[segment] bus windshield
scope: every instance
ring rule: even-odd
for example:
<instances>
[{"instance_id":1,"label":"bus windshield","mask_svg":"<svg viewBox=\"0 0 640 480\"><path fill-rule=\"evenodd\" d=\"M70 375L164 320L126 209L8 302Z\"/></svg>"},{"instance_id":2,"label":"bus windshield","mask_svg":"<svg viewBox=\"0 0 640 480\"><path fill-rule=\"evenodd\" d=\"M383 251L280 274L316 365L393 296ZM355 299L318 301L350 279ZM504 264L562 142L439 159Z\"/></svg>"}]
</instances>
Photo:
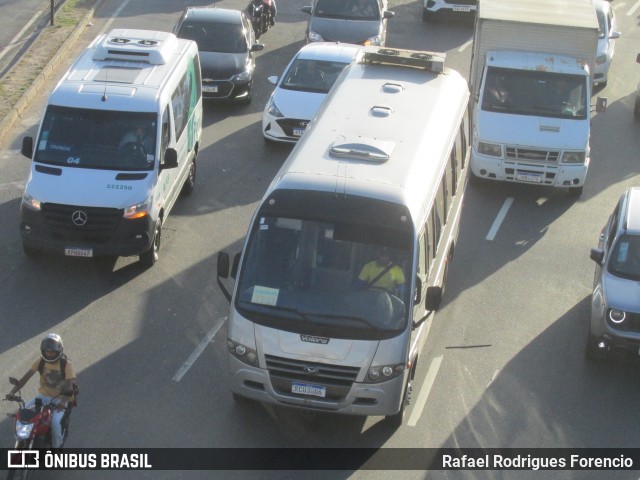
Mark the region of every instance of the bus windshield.
<instances>
[{"instance_id":1,"label":"bus windshield","mask_svg":"<svg viewBox=\"0 0 640 480\"><path fill-rule=\"evenodd\" d=\"M153 113L143 113L97 110L53 106L49 106L45 115L34 158L36 162L69 167L136 171L153 169L156 156L157 115Z\"/></svg>"},{"instance_id":2,"label":"bus windshield","mask_svg":"<svg viewBox=\"0 0 640 480\"><path fill-rule=\"evenodd\" d=\"M402 331L406 325L409 307L408 299L411 267L410 244L398 245L399 241L393 241L395 234L391 229L331 221L280 217L264 215L257 218L243 260L243 269L237 290L236 305L241 313L256 323L301 333L320 330L333 337L352 338L386 338Z\"/></svg>"}]
</instances>

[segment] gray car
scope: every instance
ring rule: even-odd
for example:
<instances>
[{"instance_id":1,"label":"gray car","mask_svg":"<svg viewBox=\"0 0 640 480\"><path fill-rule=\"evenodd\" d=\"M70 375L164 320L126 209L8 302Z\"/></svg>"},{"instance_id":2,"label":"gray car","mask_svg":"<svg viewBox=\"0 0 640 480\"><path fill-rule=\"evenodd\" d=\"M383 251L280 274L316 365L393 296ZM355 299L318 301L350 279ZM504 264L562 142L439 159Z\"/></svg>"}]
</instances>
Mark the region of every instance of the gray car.
<instances>
[{"instance_id":1,"label":"gray car","mask_svg":"<svg viewBox=\"0 0 640 480\"><path fill-rule=\"evenodd\" d=\"M310 15L306 32L307 43L322 41L333 42L343 42L364 45L384 46L386 41L387 19L394 17L394 12L387 10L387 0L315 0L313 5L303 7L302 11Z\"/></svg>"},{"instance_id":2,"label":"gray car","mask_svg":"<svg viewBox=\"0 0 640 480\"><path fill-rule=\"evenodd\" d=\"M640 355L640 187L632 187L623 194L601 233L598 248L591 249L590 258L596 262L594 285L591 301L591 316L589 333L586 348L586 354L588 358L604 357L615 351L628 351L636 357Z\"/></svg>"}]
</instances>

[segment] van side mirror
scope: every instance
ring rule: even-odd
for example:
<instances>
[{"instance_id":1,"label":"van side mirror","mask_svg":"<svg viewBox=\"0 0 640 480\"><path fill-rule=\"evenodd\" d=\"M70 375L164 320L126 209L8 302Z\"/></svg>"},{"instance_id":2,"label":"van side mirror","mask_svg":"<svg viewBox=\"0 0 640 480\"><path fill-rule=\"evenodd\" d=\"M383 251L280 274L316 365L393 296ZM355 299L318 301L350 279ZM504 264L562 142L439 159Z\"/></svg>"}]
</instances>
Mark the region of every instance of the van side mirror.
<instances>
[{"instance_id":1,"label":"van side mirror","mask_svg":"<svg viewBox=\"0 0 640 480\"><path fill-rule=\"evenodd\" d=\"M32 158L33 154L33 137L29 136L28 136L23 137L23 138L21 151L22 155L30 159Z\"/></svg>"},{"instance_id":2,"label":"van side mirror","mask_svg":"<svg viewBox=\"0 0 640 480\"><path fill-rule=\"evenodd\" d=\"M233 260L230 274L233 279L236 279L238 270L239 269L240 253L238 253L234 256Z\"/></svg>"},{"instance_id":3,"label":"van side mirror","mask_svg":"<svg viewBox=\"0 0 640 480\"><path fill-rule=\"evenodd\" d=\"M604 252L602 249L596 248L592 248L590 252L590 258L598 264L601 265L603 264L604 256Z\"/></svg>"},{"instance_id":4,"label":"van side mirror","mask_svg":"<svg viewBox=\"0 0 640 480\"><path fill-rule=\"evenodd\" d=\"M442 288L437 286L432 286L427 288L426 295L425 306L426 310L431 311L435 311L439 309L441 303L442 297Z\"/></svg>"},{"instance_id":5,"label":"van side mirror","mask_svg":"<svg viewBox=\"0 0 640 480\"><path fill-rule=\"evenodd\" d=\"M225 279L229 277L229 268L230 262L229 255L225 252L219 252L217 259L217 276L221 278L225 278Z\"/></svg>"},{"instance_id":6,"label":"van side mirror","mask_svg":"<svg viewBox=\"0 0 640 480\"><path fill-rule=\"evenodd\" d=\"M600 113L604 113L606 110L608 101L606 97L599 97L597 98L596 107L596 112Z\"/></svg>"},{"instance_id":7,"label":"van side mirror","mask_svg":"<svg viewBox=\"0 0 640 480\"><path fill-rule=\"evenodd\" d=\"M160 166L160 170L175 168L177 168L178 164L178 160L177 153L176 149L170 147L165 150L164 160Z\"/></svg>"}]
</instances>

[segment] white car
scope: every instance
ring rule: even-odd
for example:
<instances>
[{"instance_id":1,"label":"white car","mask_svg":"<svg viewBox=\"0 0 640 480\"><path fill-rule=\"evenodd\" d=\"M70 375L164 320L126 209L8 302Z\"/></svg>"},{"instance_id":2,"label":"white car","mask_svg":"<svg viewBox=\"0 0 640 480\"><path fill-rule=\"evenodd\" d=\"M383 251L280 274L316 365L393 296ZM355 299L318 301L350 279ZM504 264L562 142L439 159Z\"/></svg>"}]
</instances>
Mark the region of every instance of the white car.
<instances>
[{"instance_id":1,"label":"white car","mask_svg":"<svg viewBox=\"0 0 640 480\"><path fill-rule=\"evenodd\" d=\"M326 95L342 70L356 58L362 46L343 43L315 42L305 46L294 56L281 77L272 76L267 79L276 86L264 109L262 124L262 132L266 141L294 143L304 132L308 124L315 115Z\"/></svg>"},{"instance_id":2,"label":"white car","mask_svg":"<svg viewBox=\"0 0 640 480\"><path fill-rule=\"evenodd\" d=\"M594 0L594 4L599 24L599 37L598 41L596 62L594 74L594 83L603 86L607 85L609 67L614 55L615 44L615 40L622 35L617 29L616 17L609 1L601 0Z\"/></svg>"}]
</instances>

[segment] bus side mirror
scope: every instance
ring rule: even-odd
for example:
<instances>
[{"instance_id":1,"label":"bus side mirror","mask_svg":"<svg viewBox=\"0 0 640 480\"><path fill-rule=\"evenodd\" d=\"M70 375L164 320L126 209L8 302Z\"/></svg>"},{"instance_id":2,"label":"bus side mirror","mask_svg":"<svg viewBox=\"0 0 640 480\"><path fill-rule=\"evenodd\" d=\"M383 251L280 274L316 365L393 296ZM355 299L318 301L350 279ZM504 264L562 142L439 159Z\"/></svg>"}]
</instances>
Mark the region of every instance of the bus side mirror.
<instances>
[{"instance_id":1,"label":"bus side mirror","mask_svg":"<svg viewBox=\"0 0 640 480\"><path fill-rule=\"evenodd\" d=\"M590 258L597 263L597 264L602 265L604 257L604 252L602 249L596 248L592 248L590 252Z\"/></svg>"},{"instance_id":2,"label":"bus side mirror","mask_svg":"<svg viewBox=\"0 0 640 480\"><path fill-rule=\"evenodd\" d=\"M416 286L414 293L414 304L416 305L420 303L422 299L422 282L420 278L420 276L416 275L416 280L415 278Z\"/></svg>"},{"instance_id":3,"label":"bus side mirror","mask_svg":"<svg viewBox=\"0 0 640 480\"><path fill-rule=\"evenodd\" d=\"M432 286L427 288L426 295L425 306L426 310L431 311L435 311L439 309L441 303L442 297L442 288L437 286Z\"/></svg>"},{"instance_id":4,"label":"bus side mirror","mask_svg":"<svg viewBox=\"0 0 640 480\"><path fill-rule=\"evenodd\" d=\"M29 136L28 136L23 137L23 138L21 151L22 155L30 159L32 158L33 152L33 137Z\"/></svg>"},{"instance_id":5,"label":"bus side mirror","mask_svg":"<svg viewBox=\"0 0 640 480\"><path fill-rule=\"evenodd\" d=\"M178 161L177 152L175 148L168 147L165 152L164 160L161 164L160 168L161 170L175 168L178 166Z\"/></svg>"},{"instance_id":6,"label":"bus side mirror","mask_svg":"<svg viewBox=\"0 0 640 480\"><path fill-rule=\"evenodd\" d=\"M598 97L597 99L596 108L596 112L600 113L604 113L606 110L608 101L606 97Z\"/></svg>"}]
</instances>

